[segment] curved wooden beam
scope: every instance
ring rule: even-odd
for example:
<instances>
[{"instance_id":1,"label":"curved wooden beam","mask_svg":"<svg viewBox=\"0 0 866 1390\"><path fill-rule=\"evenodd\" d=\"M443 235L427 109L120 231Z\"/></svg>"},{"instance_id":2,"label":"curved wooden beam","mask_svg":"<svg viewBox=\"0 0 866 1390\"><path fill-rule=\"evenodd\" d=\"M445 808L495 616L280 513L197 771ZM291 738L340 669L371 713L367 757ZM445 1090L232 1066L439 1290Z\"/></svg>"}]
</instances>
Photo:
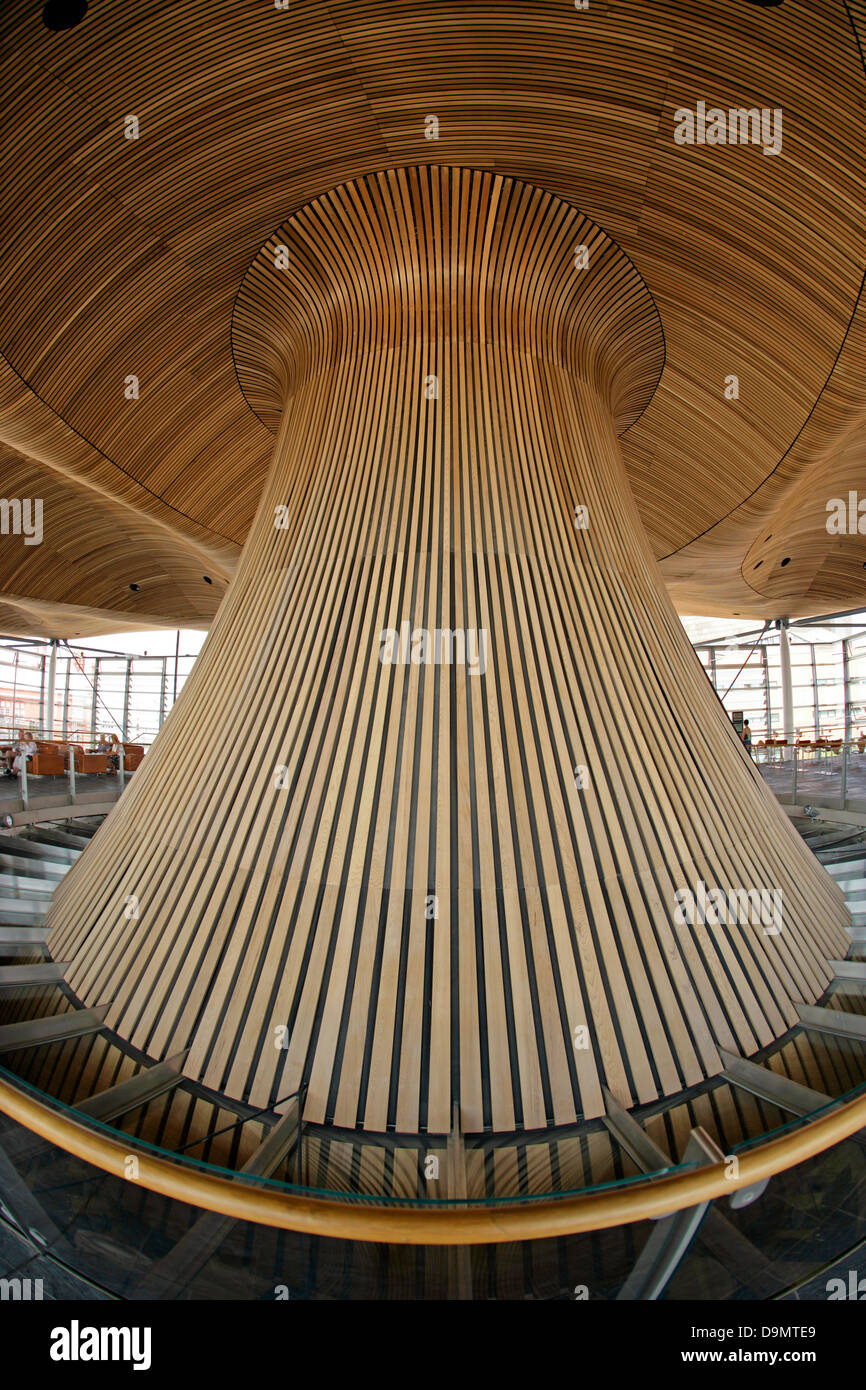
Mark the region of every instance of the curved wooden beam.
<instances>
[{"instance_id":1,"label":"curved wooden beam","mask_svg":"<svg viewBox=\"0 0 866 1390\"><path fill-rule=\"evenodd\" d=\"M312 1197L284 1188L265 1188L178 1163L70 1119L0 1079L0 1111L42 1138L107 1173L129 1181L131 1152L137 1159L136 1183L163 1196L236 1219L328 1238L396 1244L423 1245L493 1244L571 1235L664 1216L764 1181L817 1155L859 1132L866 1124L866 1096L861 1096L812 1122L740 1153L734 1176L729 1159L654 1179L643 1179L593 1192L549 1200L535 1199L521 1203L489 1202L485 1205L401 1207L395 1203L370 1205Z\"/></svg>"}]
</instances>

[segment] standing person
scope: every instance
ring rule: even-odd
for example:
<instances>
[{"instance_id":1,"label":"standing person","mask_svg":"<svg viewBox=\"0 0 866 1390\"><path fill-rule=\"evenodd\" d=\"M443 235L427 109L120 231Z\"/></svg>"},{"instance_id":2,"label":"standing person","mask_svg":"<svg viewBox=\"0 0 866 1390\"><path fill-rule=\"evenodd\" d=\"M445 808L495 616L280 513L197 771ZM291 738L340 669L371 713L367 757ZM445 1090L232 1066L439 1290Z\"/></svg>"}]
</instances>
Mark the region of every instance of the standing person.
<instances>
[{"instance_id":1,"label":"standing person","mask_svg":"<svg viewBox=\"0 0 866 1390\"><path fill-rule=\"evenodd\" d=\"M744 721L742 735L742 740L751 757L752 735L748 719Z\"/></svg>"},{"instance_id":2,"label":"standing person","mask_svg":"<svg viewBox=\"0 0 866 1390\"><path fill-rule=\"evenodd\" d=\"M119 772L120 768L120 761L121 745L116 736L114 736L111 741L109 755L108 753L109 760L113 767L115 772Z\"/></svg>"}]
</instances>

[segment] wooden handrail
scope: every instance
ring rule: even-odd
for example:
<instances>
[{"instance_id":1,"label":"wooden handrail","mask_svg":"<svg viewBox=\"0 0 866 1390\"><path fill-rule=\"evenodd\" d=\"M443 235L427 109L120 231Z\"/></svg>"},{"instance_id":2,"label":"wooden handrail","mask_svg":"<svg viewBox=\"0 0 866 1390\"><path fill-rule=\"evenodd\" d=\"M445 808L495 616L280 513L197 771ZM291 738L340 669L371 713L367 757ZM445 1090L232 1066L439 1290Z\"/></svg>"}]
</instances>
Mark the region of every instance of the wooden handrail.
<instances>
[{"instance_id":1,"label":"wooden handrail","mask_svg":"<svg viewBox=\"0 0 866 1390\"><path fill-rule=\"evenodd\" d=\"M52 1109L0 1078L0 1111L43 1138L113 1176L125 1178L161 1195L237 1219L329 1238L416 1245L489 1244L575 1234L653 1218L726 1195L792 1167L829 1148L866 1126L866 1093L811 1122L739 1154L737 1177L727 1177L729 1161L593 1192L526 1202L424 1207L362 1204L249 1185L230 1177L193 1168L147 1152ZM137 1176L130 1179L128 1159L137 1158Z\"/></svg>"}]
</instances>

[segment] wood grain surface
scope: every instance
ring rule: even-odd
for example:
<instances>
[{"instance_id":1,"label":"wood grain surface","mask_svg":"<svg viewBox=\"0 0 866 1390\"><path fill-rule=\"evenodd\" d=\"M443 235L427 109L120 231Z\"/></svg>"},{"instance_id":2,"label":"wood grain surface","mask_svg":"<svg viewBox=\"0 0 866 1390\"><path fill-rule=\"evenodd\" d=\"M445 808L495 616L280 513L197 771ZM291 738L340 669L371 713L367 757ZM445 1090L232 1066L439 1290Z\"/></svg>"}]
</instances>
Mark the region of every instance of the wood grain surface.
<instances>
[{"instance_id":1,"label":"wood grain surface","mask_svg":"<svg viewBox=\"0 0 866 1390\"><path fill-rule=\"evenodd\" d=\"M341 184L399 165L483 168L529 182L563 198L613 237L638 267L665 327L666 365L652 402L623 439L623 458L638 511L679 611L777 618L855 607L866 599L866 536L826 533L826 500L862 483L866 214L866 150L862 136L866 0L792 0L767 8L739 0L593 0L585 12L566 0L433 0L420 13L414 0L294 0L286 11L265 0L147 0L135 6L104 0L72 31L50 33L32 0L9 0L0 14L0 74L3 84L0 227L0 466L4 497L36 484L18 471L23 456L44 479L46 547L61 560L50 567L14 536L0 544L0 610L6 630L76 635L156 622L209 625L218 596L203 578L230 579L268 477L273 441L238 389L231 344L232 311L243 276L259 247L292 213ZM677 145L677 111L710 107L781 110L785 119L782 150L768 158L758 146ZM130 374L140 381L139 399L127 399L123 385ZM739 399L724 396L728 376L739 377Z\"/></svg>"}]
</instances>

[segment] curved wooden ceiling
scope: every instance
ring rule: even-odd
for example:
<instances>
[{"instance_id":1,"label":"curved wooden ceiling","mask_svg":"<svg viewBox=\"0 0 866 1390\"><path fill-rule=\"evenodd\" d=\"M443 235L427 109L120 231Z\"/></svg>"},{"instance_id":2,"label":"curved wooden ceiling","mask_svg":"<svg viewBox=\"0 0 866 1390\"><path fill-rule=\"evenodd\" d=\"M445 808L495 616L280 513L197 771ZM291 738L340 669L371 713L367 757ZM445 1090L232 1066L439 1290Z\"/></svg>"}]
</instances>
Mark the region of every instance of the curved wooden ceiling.
<instances>
[{"instance_id":1,"label":"curved wooden ceiling","mask_svg":"<svg viewBox=\"0 0 866 1390\"><path fill-rule=\"evenodd\" d=\"M251 523L271 456L272 435L250 410L238 385L231 349L232 308L248 267L276 228L311 199L348 180L394 166L431 163L494 169L556 193L606 230L632 259L655 299L665 334L666 365L654 398L621 441L637 505L680 611L800 616L866 601L866 537L826 535L826 502L862 477L866 172L862 135L866 0L790 0L767 10L742 0L592 0L584 13L565 0L414 4L404 0L293 0L287 12L258 0L92 5L82 25L59 35L44 29L36 3L12 0L0 21L5 137L0 324L3 496L39 485L46 504L44 553L6 536L0 550L0 602L15 631L53 622L62 636L156 621L208 624ZM674 111L711 105L782 108L783 153L767 158L758 147L686 147L674 143ZM139 377L140 399L124 399L124 379ZM730 374L740 377L740 400L723 395ZM424 138L428 115L439 117L439 139ZM124 138L128 116L138 117L139 139Z\"/></svg>"}]
</instances>

